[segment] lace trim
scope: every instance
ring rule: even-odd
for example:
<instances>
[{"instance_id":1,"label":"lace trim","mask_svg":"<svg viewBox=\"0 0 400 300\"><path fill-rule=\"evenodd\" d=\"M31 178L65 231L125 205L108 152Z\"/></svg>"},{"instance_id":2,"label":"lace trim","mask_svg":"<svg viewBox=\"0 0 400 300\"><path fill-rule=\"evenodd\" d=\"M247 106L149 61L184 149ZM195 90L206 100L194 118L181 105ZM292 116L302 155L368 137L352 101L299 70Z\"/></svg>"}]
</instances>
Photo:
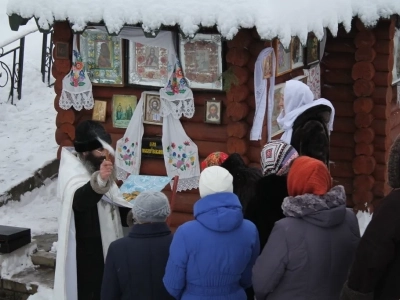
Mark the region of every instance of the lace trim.
<instances>
[{"instance_id":1,"label":"lace trim","mask_svg":"<svg viewBox=\"0 0 400 300\"><path fill-rule=\"evenodd\" d=\"M68 92L70 91L63 90L59 101L59 105L61 109L67 110L71 108L72 106L75 110L79 111L83 109L81 108L85 108L87 110L93 109L94 105L94 100L93 96L92 91L88 91L76 93Z\"/></svg>"},{"instance_id":2,"label":"lace trim","mask_svg":"<svg viewBox=\"0 0 400 300\"><path fill-rule=\"evenodd\" d=\"M195 108L193 94L191 90L187 90L187 92L183 94L176 94L170 97L162 88L160 91L160 99L162 100L161 111L161 116L166 117L171 114L175 119L181 119L182 115L188 118L192 118L195 112Z\"/></svg>"},{"instance_id":3,"label":"lace trim","mask_svg":"<svg viewBox=\"0 0 400 300\"><path fill-rule=\"evenodd\" d=\"M179 178L177 189L177 192L179 192L193 189L197 189L199 186L199 182L200 176L195 176L197 177L185 178ZM171 180L171 189L173 188L173 184L174 180Z\"/></svg>"},{"instance_id":4,"label":"lace trim","mask_svg":"<svg viewBox=\"0 0 400 300\"><path fill-rule=\"evenodd\" d=\"M120 180L125 181L127 178L129 173L124 170L121 168L117 166L116 167L116 176L118 180Z\"/></svg>"}]
</instances>

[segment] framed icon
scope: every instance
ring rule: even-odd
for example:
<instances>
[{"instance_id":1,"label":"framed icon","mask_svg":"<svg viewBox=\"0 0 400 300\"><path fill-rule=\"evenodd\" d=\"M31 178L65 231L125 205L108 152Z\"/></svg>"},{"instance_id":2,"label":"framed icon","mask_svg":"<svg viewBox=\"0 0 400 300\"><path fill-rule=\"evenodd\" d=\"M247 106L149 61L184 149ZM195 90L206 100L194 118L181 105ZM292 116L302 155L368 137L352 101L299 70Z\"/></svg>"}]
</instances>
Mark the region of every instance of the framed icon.
<instances>
[{"instance_id":1,"label":"framed icon","mask_svg":"<svg viewBox=\"0 0 400 300\"><path fill-rule=\"evenodd\" d=\"M106 120L107 101L95 100L92 117L92 121L93 120L101 122L105 122Z\"/></svg>"},{"instance_id":2,"label":"framed icon","mask_svg":"<svg viewBox=\"0 0 400 300\"><path fill-rule=\"evenodd\" d=\"M145 96L143 106L144 104L144 112L143 123L157 125L162 125L163 123L163 118L161 115L161 102L160 95L157 93L146 93Z\"/></svg>"},{"instance_id":3,"label":"framed icon","mask_svg":"<svg viewBox=\"0 0 400 300\"><path fill-rule=\"evenodd\" d=\"M205 123L214 124L221 124L221 101L213 99L211 100L207 100L205 103L204 117L204 121Z\"/></svg>"},{"instance_id":4,"label":"framed icon","mask_svg":"<svg viewBox=\"0 0 400 300\"><path fill-rule=\"evenodd\" d=\"M112 119L114 128L127 128L135 110L137 103L137 97L134 95L113 95L112 108Z\"/></svg>"},{"instance_id":5,"label":"framed icon","mask_svg":"<svg viewBox=\"0 0 400 300\"><path fill-rule=\"evenodd\" d=\"M55 49L55 54L54 58L57 59L71 59L69 48L69 43L61 42L56 42L55 45L56 51Z\"/></svg>"}]
</instances>

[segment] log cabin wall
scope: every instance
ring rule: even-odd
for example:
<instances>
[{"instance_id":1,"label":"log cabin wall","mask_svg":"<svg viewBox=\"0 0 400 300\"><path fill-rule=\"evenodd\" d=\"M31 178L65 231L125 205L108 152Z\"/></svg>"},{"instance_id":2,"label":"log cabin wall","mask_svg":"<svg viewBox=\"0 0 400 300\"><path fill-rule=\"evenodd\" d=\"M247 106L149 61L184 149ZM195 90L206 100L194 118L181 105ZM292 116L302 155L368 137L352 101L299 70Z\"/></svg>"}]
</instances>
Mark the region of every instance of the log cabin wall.
<instances>
[{"instance_id":1,"label":"log cabin wall","mask_svg":"<svg viewBox=\"0 0 400 300\"><path fill-rule=\"evenodd\" d=\"M344 29L340 26L337 37L334 38L328 33L324 56L321 63L321 96L331 101L335 109L335 118L333 131L331 135L330 147L330 159L332 162L330 170L335 183L343 185L347 196L348 204L352 204L353 182L354 173L352 169L352 162L355 156L354 151L355 146L354 135L356 128L354 122L355 114L353 108L355 97L353 90L354 81L352 77L352 68L355 63L355 53L356 49L354 43L355 33L354 28L350 33L346 33Z\"/></svg>"},{"instance_id":2,"label":"log cabin wall","mask_svg":"<svg viewBox=\"0 0 400 300\"><path fill-rule=\"evenodd\" d=\"M373 30L376 40L374 47L376 52L376 56L373 62L376 72L373 80L375 84L375 91L372 97L374 102L373 112L374 118L372 126L375 132L374 147L374 157L376 161L376 166L373 175L375 180L373 188L373 197L372 208L377 206L382 198L388 194L391 190L387 183L387 164L391 145L400 132L399 106L397 104L397 95L396 86L392 86L392 71L394 64L394 48L395 18L390 20L381 20Z\"/></svg>"},{"instance_id":3,"label":"log cabin wall","mask_svg":"<svg viewBox=\"0 0 400 300\"><path fill-rule=\"evenodd\" d=\"M380 20L375 28L366 28L359 20L355 19L351 30L348 34L340 27L337 37L328 36L324 57L322 63L322 96L332 102L336 110L334 129L331 138L331 159L333 163L331 170L332 175L337 184L344 185L347 196L347 205L352 206L357 210L372 209L390 191L387 182L387 162L392 141L400 132L399 108L396 104L396 89L391 85L392 79L391 71L393 67L393 42L395 25L393 20Z\"/></svg>"}]
</instances>

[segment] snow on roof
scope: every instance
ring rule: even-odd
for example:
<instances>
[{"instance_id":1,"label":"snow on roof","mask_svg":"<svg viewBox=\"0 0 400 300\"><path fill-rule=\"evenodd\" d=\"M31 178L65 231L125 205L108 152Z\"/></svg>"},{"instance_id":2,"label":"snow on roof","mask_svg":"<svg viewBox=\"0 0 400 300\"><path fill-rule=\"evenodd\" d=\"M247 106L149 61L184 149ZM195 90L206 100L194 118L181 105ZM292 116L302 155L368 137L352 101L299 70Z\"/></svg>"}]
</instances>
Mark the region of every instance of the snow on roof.
<instances>
[{"instance_id":1,"label":"snow on roof","mask_svg":"<svg viewBox=\"0 0 400 300\"><path fill-rule=\"evenodd\" d=\"M8 0L7 15L15 13L24 18L37 17L39 25L44 29L56 21L68 20L74 25L73 29L77 31L83 30L89 22L97 23L103 20L110 33L118 32L126 24L142 24L144 29L155 30L162 25L169 26L179 25L184 34L190 35L195 33L199 25L206 27L217 25L219 32L228 39L232 39L239 29L256 27L261 38L268 39L279 37L285 46L289 45L291 36L299 36L302 42L306 41L308 32L314 32L320 40L324 35L323 28L327 28L335 35L338 29L338 24L343 23L346 30L350 30L352 17L357 15L367 25L374 25L380 17L387 18L394 14L400 14L400 0L249 0L171 0L167 1L157 0L56 0Z\"/></svg>"}]
</instances>

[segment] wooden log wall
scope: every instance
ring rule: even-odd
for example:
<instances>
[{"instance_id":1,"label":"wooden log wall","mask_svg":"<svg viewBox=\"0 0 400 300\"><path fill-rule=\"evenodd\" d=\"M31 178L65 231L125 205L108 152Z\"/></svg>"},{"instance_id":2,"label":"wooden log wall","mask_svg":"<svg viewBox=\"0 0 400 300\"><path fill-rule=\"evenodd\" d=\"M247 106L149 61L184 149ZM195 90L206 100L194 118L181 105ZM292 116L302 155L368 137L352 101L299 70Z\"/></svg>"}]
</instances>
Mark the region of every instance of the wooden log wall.
<instances>
[{"instance_id":1,"label":"wooden log wall","mask_svg":"<svg viewBox=\"0 0 400 300\"><path fill-rule=\"evenodd\" d=\"M55 139L59 147L57 155L58 159L60 156L61 148L65 146L73 146L73 141L75 138L75 125L77 120L76 117L76 111L73 109L64 110L60 108L59 101L62 90L62 80L70 70L72 65L71 59L55 59L52 68L52 74L55 79L54 89L56 94L54 102L54 107L57 112L56 121L56 126ZM70 49L72 49L72 33L69 24L66 22L56 22L54 26L53 43L56 45L53 49L53 58L57 50L57 42L70 43Z\"/></svg>"},{"instance_id":2,"label":"wooden log wall","mask_svg":"<svg viewBox=\"0 0 400 300\"><path fill-rule=\"evenodd\" d=\"M373 94L374 107L372 111L374 116L374 120L371 126L374 130L375 134L374 142L374 151L373 155L376 162L376 166L373 174L375 181L372 189L373 193L373 197L372 208L377 206L380 202L391 190L387 183L387 165L389 156L390 148L394 140L400 132L399 106L397 104L397 94L396 87L392 85L392 71L394 63L394 49L395 19L389 20L381 20L373 30L376 40L374 47L376 56L373 62L376 72L373 81L375 85L375 90Z\"/></svg>"},{"instance_id":3,"label":"wooden log wall","mask_svg":"<svg viewBox=\"0 0 400 300\"><path fill-rule=\"evenodd\" d=\"M355 156L352 163L353 169L355 176L353 182L353 202L356 209L365 209L366 206L370 207L374 197L373 190L375 179L373 175L376 165L376 161L374 155L375 149L373 144L376 132L373 125L374 117L373 113L374 103L372 96L376 87L373 79L376 73L375 67L373 63L376 58L376 53L374 46L376 43L376 36L374 31L365 28L361 21L357 20L356 25L357 32L354 42L356 49L355 56L356 62L353 66L352 71L352 77L355 81L353 87L356 98L353 106L355 114L354 122L356 126L356 131L354 135L355 145Z\"/></svg>"},{"instance_id":4,"label":"wooden log wall","mask_svg":"<svg viewBox=\"0 0 400 300\"><path fill-rule=\"evenodd\" d=\"M355 121L355 113L353 107L356 97L353 90L354 80L352 76L352 70L353 66L356 62L355 57L356 48L354 44L354 40L356 33L354 29L349 33L346 33L344 29L340 27L336 38L328 35L325 49L325 53L321 63L321 91L322 97L331 101L335 109L335 118L333 131L331 135L330 147L330 160L333 162L330 167L331 174L335 184L340 184L344 186L347 197L348 205L352 205L353 183L354 172L352 168L352 164L355 157L355 144L354 135L356 130Z\"/></svg>"},{"instance_id":5,"label":"wooden log wall","mask_svg":"<svg viewBox=\"0 0 400 300\"><path fill-rule=\"evenodd\" d=\"M390 190L387 184L387 163L390 147L394 138L400 133L399 109L396 103L396 88L391 86L392 78L391 71L393 67L393 42L395 27L395 20L380 20L375 28L367 28L356 18L353 23L351 32L347 33L341 27L336 38L329 36L326 44L325 55L322 62L322 96L332 102L336 110L334 129L331 138L331 159L334 163L331 169L332 175L337 184L341 184L345 186L349 206L353 206L357 210L373 209Z\"/></svg>"}]
</instances>

